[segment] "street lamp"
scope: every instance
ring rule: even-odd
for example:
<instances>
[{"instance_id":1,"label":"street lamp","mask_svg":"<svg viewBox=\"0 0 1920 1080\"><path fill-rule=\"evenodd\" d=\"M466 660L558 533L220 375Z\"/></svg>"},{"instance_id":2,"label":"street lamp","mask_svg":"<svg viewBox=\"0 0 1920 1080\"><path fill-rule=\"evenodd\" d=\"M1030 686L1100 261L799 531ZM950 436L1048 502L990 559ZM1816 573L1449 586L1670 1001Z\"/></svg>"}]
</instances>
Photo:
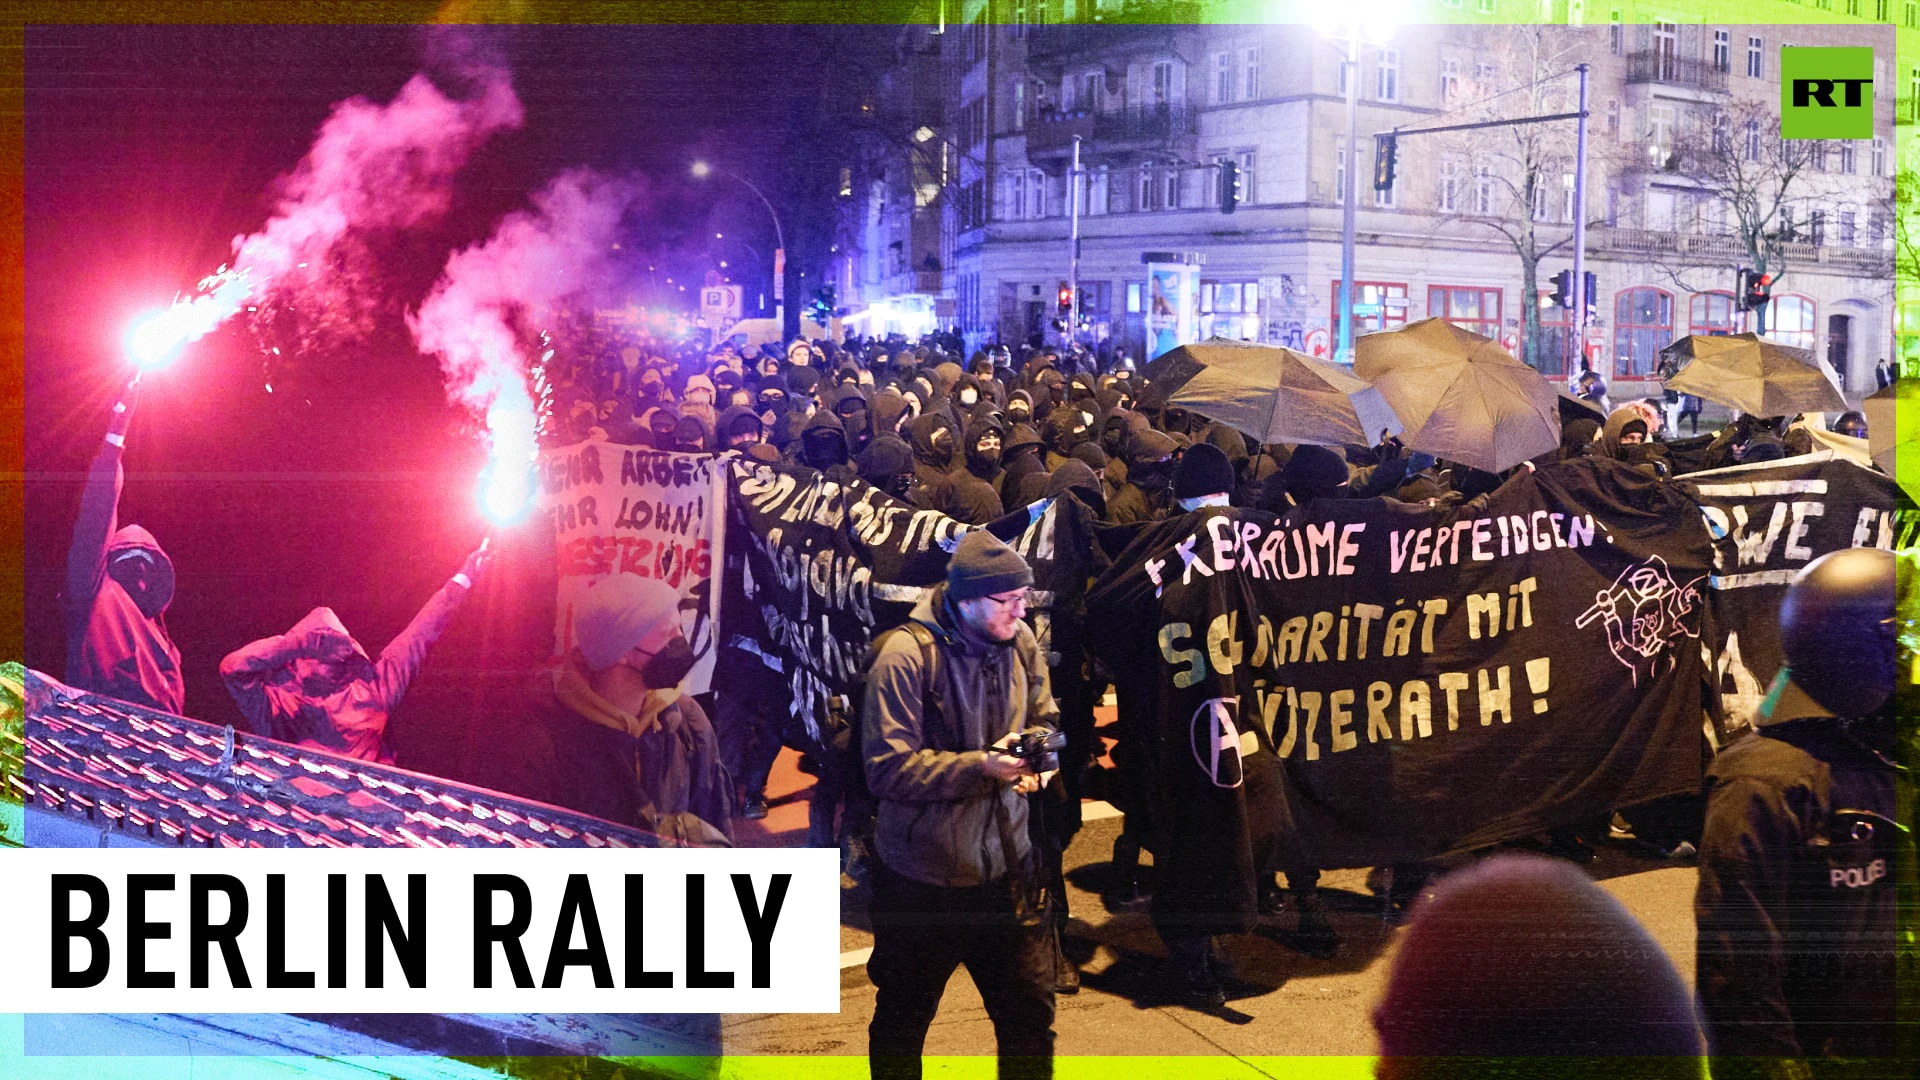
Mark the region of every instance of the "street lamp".
<instances>
[{"instance_id":1,"label":"street lamp","mask_svg":"<svg viewBox=\"0 0 1920 1080\"><path fill-rule=\"evenodd\" d=\"M715 173L737 181L754 193L766 208L772 220L776 234L776 247L774 255L772 272L776 322L784 334L784 244L783 233L777 213L772 204L758 187L739 175L715 169L705 161L694 161L691 166L691 172L694 177L703 179ZM717 232L715 238L721 238Z\"/></svg>"},{"instance_id":2,"label":"street lamp","mask_svg":"<svg viewBox=\"0 0 1920 1080\"><path fill-rule=\"evenodd\" d=\"M1346 47L1345 70L1347 138L1342 221L1342 253L1338 337L1334 360L1347 363L1352 362L1352 313L1358 162L1357 145L1357 111L1360 47L1363 36L1372 44L1383 45L1390 40L1401 19L1400 4L1393 0L1350 0L1342 6L1349 21L1340 21L1331 8L1320 9L1333 18L1317 23L1317 28L1329 39L1343 39Z\"/></svg>"}]
</instances>

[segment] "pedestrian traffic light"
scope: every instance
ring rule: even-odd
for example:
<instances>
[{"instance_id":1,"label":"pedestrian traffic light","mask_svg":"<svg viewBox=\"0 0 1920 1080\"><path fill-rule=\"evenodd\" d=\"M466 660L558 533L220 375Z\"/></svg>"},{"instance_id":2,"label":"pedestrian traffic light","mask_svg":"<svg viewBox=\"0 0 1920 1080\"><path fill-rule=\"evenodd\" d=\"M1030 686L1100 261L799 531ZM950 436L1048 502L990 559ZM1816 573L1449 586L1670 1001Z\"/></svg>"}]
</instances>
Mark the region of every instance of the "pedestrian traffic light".
<instances>
[{"instance_id":1,"label":"pedestrian traffic light","mask_svg":"<svg viewBox=\"0 0 1920 1080\"><path fill-rule=\"evenodd\" d=\"M1068 314L1072 307L1072 290L1067 284L1061 283L1058 289L1057 300L1059 313L1063 315Z\"/></svg>"},{"instance_id":2,"label":"pedestrian traffic light","mask_svg":"<svg viewBox=\"0 0 1920 1080\"><path fill-rule=\"evenodd\" d=\"M1765 306L1770 300L1770 295L1773 278L1773 274L1762 272L1750 272L1743 290L1744 306L1750 310L1756 310Z\"/></svg>"},{"instance_id":3,"label":"pedestrian traffic light","mask_svg":"<svg viewBox=\"0 0 1920 1080\"><path fill-rule=\"evenodd\" d=\"M1750 269L1742 267L1738 269L1736 274L1735 305L1737 310L1745 311L1749 308L1747 297L1749 290L1752 273Z\"/></svg>"},{"instance_id":4,"label":"pedestrian traffic light","mask_svg":"<svg viewBox=\"0 0 1920 1080\"><path fill-rule=\"evenodd\" d=\"M1574 301L1572 279L1572 272L1569 268L1558 273L1553 278L1553 291L1550 297L1552 305L1565 309L1573 308Z\"/></svg>"},{"instance_id":5,"label":"pedestrian traffic light","mask_svg":"<svg viewBox=\"0 0 1920 1080\"><path fill-rule=\"evenodd\" d=\"M1376 135L1376 151L1373 188L1377 191L1390 191L1394 185L1397 154L1397 138L1393 135Z\"/></svg>"},{"instance_id":6,"label":"pedestrian traffic light","mask_svg":"<svg viewBox=\"0 0 1920 1080\"><path fill-rule=\"evenodd\" d=\"M1231 160L1225 160L1220 163L1219 181L1220 185L1219 195L1221 210L1224 215L1233 213L1240 198L1240 174L1238 164Z\"/></svg>"}]
</instances>

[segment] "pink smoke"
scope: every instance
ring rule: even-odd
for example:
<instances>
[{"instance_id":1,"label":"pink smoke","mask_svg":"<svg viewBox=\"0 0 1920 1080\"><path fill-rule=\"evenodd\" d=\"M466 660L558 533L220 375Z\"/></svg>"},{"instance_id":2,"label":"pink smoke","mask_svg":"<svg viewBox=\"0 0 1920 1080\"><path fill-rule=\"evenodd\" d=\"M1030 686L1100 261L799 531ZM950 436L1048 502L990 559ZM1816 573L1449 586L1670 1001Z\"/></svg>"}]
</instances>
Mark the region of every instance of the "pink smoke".
<instances>
[{"instance_id":1,"label":"pink smoke","mask_svg":"<svg viewBox=\"0 0 1920 1080\"><path fill-rule=\"evenodd\" d=\"M491 458L482 498L484 507L496 521L515 517L530 501L529 468L536 452L536 414L529 386L529 343L543 321L573 298L591 299L615 277L611 256L623 216L640 193L632 182L580 168L563 172L532 198L532 209L507 216L484 243L454 253L424 303L407 318L419 350L439 357L450 401L485 420Z\"/></svg>"},{"instance_id":2,"label":"pink smoke","mask_svg":"<svg viewBox=\"0 0 1920 1080\"><path fill-rule=\"evenodd\" d=\"M341 269L352 240L416 226L445 213L451 201L451 179L481 144L498 131L519 126L524 116L506 68L468 56L456 74L471 92L458 101L448 97L423 74L417 74L384 106L359 96L337 104L299 165L277 181L274 214L259 232L234 238L232 262L201 282L196 295L177 300L171 309L142 318L129 332L127 349L143 367L157 366L172 358L183 345L210 332L244 307L254 311L285 302L308 332L345 326L363 329L377 299L367 294L358 275Z\"/></svg>"}]
</instances>

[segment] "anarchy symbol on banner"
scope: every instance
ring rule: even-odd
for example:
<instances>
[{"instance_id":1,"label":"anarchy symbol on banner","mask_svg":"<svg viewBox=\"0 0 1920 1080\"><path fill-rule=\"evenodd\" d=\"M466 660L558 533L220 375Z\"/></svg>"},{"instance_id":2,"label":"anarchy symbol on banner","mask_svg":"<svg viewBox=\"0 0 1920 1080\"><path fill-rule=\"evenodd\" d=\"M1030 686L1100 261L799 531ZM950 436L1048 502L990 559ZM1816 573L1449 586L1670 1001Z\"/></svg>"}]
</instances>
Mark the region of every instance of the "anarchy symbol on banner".
<instances>
[{"instance_id":1,"label":"anarchy symbol on banner","mask_svg":"<svg viewBox=\"0 0 1920 1080\"><path fill-rule=\"evenodd\" d=\"M1196 709L1191 722L1191 745L1196 762L1206 772L1216 787L1231 789L1240 787L1244 779L1243 756L1257 751L1259 737L1251 730L1241 733L1234 719L1239 699L1235 697L1209 699Z\"/></svg>"}]
</instances>

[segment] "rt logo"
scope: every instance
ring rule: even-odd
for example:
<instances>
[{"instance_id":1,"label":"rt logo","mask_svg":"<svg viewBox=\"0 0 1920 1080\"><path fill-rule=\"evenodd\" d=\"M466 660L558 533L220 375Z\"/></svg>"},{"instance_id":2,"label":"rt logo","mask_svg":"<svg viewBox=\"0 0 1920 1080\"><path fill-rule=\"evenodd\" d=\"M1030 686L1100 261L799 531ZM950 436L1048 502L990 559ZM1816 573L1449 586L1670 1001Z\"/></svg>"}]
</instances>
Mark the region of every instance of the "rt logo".
<instances>
[{"instance_id":1,"label":"rt logo","mask_svg":"<svg viewBox=\"0 0 1920 1080\"><path fill-rule=\"evenodd\" d=\"M1785 47L1781 55L1781 134L1783 139L1866 139L1874 137L1874 89L1875 77L1873 49L1862 47Z\"/></svg>"}]
</instances>

